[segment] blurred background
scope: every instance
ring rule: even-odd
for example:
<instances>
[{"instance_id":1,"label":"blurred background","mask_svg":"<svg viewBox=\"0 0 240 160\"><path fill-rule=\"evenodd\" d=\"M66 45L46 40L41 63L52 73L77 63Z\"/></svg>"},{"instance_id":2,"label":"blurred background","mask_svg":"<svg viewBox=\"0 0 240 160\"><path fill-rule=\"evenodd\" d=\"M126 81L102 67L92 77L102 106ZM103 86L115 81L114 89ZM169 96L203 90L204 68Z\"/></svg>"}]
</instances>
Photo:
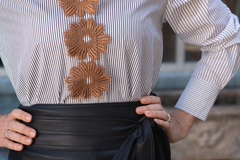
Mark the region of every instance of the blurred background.
<instances>
[{"instance_id":1,"label":"blurred background","mask_svg":"<svg viewBox=\"0 0 240 160\"><path fill-rule=\"evenodd\" d=\"M171 145L172 151L172 159L175 160L240 160L240 68L234 78L229 83L220 93L212 110L207 121L203 122L198 119L186 138L181 141ZM159 79L153 91L162 99L163 106L170 112L174 106L190 78L196 62L201 58L201 52L199 46L195 46L183 43L180 39L176 37L176 36L167 22L163 27L164 41L164 53L163 62ZM0 59L0 114L6 114L19 105L19 102L16 96ZM240 0L223 0L229 7L233 13L240 17ZM0 150L0 160L5 160L7 156L8 150L4 148Z\"/></svg>"}]
</instances>

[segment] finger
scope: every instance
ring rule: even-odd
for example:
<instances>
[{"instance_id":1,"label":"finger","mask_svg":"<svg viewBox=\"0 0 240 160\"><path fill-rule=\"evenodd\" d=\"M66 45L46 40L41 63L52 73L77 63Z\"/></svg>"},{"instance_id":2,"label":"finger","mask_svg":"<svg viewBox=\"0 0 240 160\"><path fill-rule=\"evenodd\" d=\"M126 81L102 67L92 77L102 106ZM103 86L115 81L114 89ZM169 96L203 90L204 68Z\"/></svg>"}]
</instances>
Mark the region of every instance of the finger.
<instances>
[{"instance_id":1,"label":"finger","mask_svg":"<svg viewBox=\"0 0 240 160\"><path fill-rule=\"evenodd\" d=\"M14 120L10 122L8 128L9 129L12 131L16 131L17 132L25 135L29 137L34 138L36 135L36 131L33 129L15 120Z\"/></svg>"},{"instance_id":2,"label":"finger","mask_svg":"<svg viewBox=\"0 0 240 160\"><path fill-rule=\"evenodd\" d=\"M166 130L168 130L170 126L170 123L163 120L162 120L155 118L154 119L154 120L157 124L161 126Z\"/></svg>"},{"instance_id":3,"label":"finger","mask_svg":"<svg viewBox=\"0 0 240 160\"><path fill-rule=\"evenodd\" d=\"M168 120L168 113L165 111L147 111L146 110L145 115L150 118L155 118L160 119L166 121Z\"/></svg>"},{"instance_id":4,"label":"finger","mask_svg":"<svg viewBox=\"0 0 240 160\"><path fill-rule=\"evenodd\" d=\"M4 146L5 147L11 149L11 150L20 151L23 149L23 145L21 144L19 144L7 139L2 139L2 143Z\"/></svg>"},{"instance_id":5,"label":"finger","mask_svg":"<svg viewBox=\"0 0 240 160\"><path fill-rule=\"evenodd\" d=\"M22 135L13 131L9 130L6 135L8 139L9 139L16 142L27 145L30 145L32 143L32 139L28 137Z\"/></svg>"},{"instance_id":6,"label":"finger","mask_svg":"<svg viewBox=\"0 0 240 160\"><path fill-rule=\"evenodd\" d=\"M143 114L147 111L159 111L164 110L161 104L152 104L145 106L141 106L136 108L136 112L139 114Z\"/></svg>"},{"instance_id":7,"label":"finger","mask_svg":"<svg viewBox=\"0 0 240 160\"><path fill-rule=\"evenodd\" d=\"M13 121L14 120L18 119L23 121L26 122L31 122L32 118L31 114L28 113L20 109L15 109L10 113L10 117Z\"/></svg>"},{"instance_id":8,"label":"finger","mask_svg":"<svg viewBox=\"0 0 240 160\"><path fill-rule=\"evenodd\" d=\"M146 97L142 97L140 101L142 104L161 104L161 100L160 97L154 96L144 96Z\"/></svg>"}]
</instances>

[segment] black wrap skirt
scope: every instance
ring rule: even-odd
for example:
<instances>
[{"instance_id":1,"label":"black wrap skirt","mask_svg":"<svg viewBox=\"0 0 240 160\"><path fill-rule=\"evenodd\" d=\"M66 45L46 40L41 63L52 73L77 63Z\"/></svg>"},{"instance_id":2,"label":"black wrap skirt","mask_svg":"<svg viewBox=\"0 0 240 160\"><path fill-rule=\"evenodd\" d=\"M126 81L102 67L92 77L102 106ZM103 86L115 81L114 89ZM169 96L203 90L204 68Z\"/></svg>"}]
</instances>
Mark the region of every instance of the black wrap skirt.
<instances>
[{"instance_id":1,"label":"black wrap skirt","mask_svg":"<svg viewBox=\"0 0 240 160\"><path fill-rule=\"evenodd\" d=\"M33 115L33 119L31 123L24 123L27 125L37 130L37 137L33 140L33 144L29 146L24 146L23 151L19 152L10 150L8 160L170 160L170 150L168 138L164 130L151 119L144 116L137 115L135 111L136 107L141 106L141 102L129 102L125 103L112 103L90 104L70 104L56 105L40 104L29 107L19 106L19 108Z\"/></svg>"}]
</instances>

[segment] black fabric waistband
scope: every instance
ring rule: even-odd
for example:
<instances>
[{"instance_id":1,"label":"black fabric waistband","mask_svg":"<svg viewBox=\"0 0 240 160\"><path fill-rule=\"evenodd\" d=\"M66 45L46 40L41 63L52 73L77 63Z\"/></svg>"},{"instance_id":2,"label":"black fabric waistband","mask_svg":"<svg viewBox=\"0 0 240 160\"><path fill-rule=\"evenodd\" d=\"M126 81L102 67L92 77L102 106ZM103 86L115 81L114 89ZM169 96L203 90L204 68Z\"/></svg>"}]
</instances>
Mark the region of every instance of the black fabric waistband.
<instances>
[{"instance_id":1,"label":"black fabric waistband","mask_svg":"<svg viewBox=\"0 0 240 160\"><path fill-rule=\"evenodd\" d=\"M94 151L119 149L112 160L128 160L131 153L134 151L137 157L137 160L154 160L158 158L160 160L170 160L170 149L167 137L165 131L152 120L142 115L137 115L135 111L136 107L141 106L141 102L128 102L124 103L111 103L89 104L63 104L59 105L49 104L39 104L28 107L20 105L19 108L33 115L33 121L25 124L37 130L37 136L34 140L32 146L26 146L27 149L51 150L74 151Z\"/></svg>"},{"instance_id":2,"label":"black fabric waistband","mask_svg":"<svg viewBox=\"0 0 240 160\"><path fill-rule=\"evenodd\" d=\"M33 145L31 145L31 148L49 149L78 150L103 150L113 148L119 148L121 144L127 137L132 131L134 127L141 118L142 116L137 115L134 109L142 104L139 102L131 102L129 103L115 103L93 104L77 104L69 105L65 104L61 105L52 105L42 104L34 105L30 107L25 107L20 104L19 108L33 115L33 120L30 124L25 124L37 130L37 136L34 140Z\"/></svg>"}]
</instances>

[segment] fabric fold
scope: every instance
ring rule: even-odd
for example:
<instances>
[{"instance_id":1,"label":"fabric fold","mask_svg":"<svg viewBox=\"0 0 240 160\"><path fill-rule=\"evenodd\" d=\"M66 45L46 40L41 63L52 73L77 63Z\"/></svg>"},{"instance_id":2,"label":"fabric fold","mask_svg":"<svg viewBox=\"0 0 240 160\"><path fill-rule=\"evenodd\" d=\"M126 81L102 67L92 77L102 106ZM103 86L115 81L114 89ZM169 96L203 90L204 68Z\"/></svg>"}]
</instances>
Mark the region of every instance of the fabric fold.
<instances>
[{"instance_id":1,"label":"fabric fold","mask_svg":"<svg viewBox=\"0 0 240 160\"><path fill-rule=\"evenodd\" d=\"M170 160L171 158L170 154L170 150L165 150L167 151L163 153L163 151L161 150L155 150L155 144L154 135L152 130L153 128L157 128L157 133L159 133L159 135L166 135L165 131L159 126L155 124L155 123L152 119L148 118L144 116L137 122L135 130L131 133L121 146L118 151L113 158L113 160L127 160L132 159L133 156L136 156L136 160L156 160L155 153L159 151L161 153L162 157L158 157L158 160ZM170 147L168 141L169 140L167 140L164 145L168 145L168 147ZM136 155L130 153L136 152ZM166 136L164 137L168 139Z\"/></svg>"}]
</instances>

